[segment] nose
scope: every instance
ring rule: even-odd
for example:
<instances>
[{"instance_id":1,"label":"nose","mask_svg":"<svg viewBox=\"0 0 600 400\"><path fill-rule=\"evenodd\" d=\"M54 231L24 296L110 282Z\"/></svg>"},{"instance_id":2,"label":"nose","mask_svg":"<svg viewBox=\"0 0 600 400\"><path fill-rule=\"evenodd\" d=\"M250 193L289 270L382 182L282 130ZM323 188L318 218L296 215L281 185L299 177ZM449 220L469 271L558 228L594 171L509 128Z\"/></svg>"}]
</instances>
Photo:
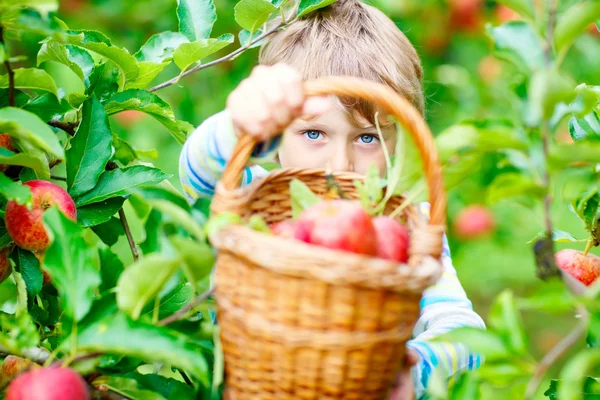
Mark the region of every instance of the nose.
<instances>
[{"instance_id":1,"label":"nose","mask_svg":"<svg viewBox=\"0 0 600 400\"><path fill-rule=\"evenodd\" d=\"M352 157L349 153L347 148L338 148L331 156L327 163L326 162L326 167L334 171L354 171L354 167L352 161L351 162Z\"/></svg>"}]
</instances>

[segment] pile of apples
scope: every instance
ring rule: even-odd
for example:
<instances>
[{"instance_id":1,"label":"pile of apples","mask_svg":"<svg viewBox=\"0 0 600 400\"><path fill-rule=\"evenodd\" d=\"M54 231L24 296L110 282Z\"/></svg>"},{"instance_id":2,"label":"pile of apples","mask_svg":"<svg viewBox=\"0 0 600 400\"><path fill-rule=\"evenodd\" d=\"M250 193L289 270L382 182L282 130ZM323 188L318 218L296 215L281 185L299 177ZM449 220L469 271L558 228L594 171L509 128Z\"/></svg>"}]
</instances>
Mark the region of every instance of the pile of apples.
<instances>
[{"instance_id":1,"label":"pile of apples","mask_svg":"<svg viewBox=\"0 0 600 400\"><path fill-rule=\"evenodd\" d=\"M325 200L304 210L296 220L287 220L271 225L271 231L274 235L299 240L306 243L331 249L338 250L396 261L400 263L407 263L409 256L410 238L408 229L403 225L390 217L380 216L372 218L361 206L358 202L343 200Z\"/></svg>"}]
</instances>

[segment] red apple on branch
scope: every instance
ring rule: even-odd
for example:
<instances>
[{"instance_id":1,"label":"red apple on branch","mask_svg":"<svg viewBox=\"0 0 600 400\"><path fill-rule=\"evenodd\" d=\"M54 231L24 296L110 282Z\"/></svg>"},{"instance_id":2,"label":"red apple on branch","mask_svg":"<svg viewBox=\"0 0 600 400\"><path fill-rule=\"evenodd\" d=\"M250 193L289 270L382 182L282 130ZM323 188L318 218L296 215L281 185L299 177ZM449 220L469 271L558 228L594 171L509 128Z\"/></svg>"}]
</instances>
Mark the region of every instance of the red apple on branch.
<instances>
[{"instance_id":1,"label":"red apple on branch","mask_svg":"<svg viewBox=\"0 0 600 400\"><path fill-rule=\"evenodd\" d=\"M19 357L12 355L8 355L4 360L1 367L0 372L0 387L3 387L7 385L14 379L19 375L32 369L41 367L39 365L25 358Z\"/></svg>"},{"instance_id":2,"label":"red apple on branch","mask_svg":"<svg viewBox=\"0 0 600 400\"><path fill-rule=\"evenodd\" d=\"M42 251L46 249L49 243L49 239L43 223L43 215L46 210L55 205L56 205L63 214L72 220L76 220L76 208L72 199L65 190L53 183L42 180L34 180L23 183L31 189L33 205L32 209L28 209L26 205L21 205L13 201L9 201L6 208L5 217L5 223L7 231L17 246L30 251Z\"/></svg>"},{"instance_id":3,"label":"red apple on branch","mask_svg":"<svg viewBox=\"0 0 600 400\"><path fill-rule=\"evenodd\" d=\"M486 236L494 230L495 226L495 220L493 214L485 207L476 205L472 205L465 208L459 213L454 224L454 231L457 237L464 240L474 239Z\"/></svg>"},{"instance_id":4,"label":"red apple on branch","mask_svg":"<svg viewBox=\"0 0 600 400\"><path fill-rule=\"evenodd\" d=\"M583 252L571 249L565 249L555 253L555 261L557 266L563 271L569 274L587 286L590 286L600 275L600 257L589 253L585 256Z\"/></svg>"},{"instance_id":5,"label":"red apple on branch","mask_svg":"<svg viewBox=\"0 0 600 400\"><path fill-rule=\"evenodd\" d=\"M8 254L12 251L12 246L8 246L10 247L5 248L0 251L0 283L9 277L12 272L12 266L10 261L8 258Z\"/></svg>"},{"instance_id":6,"label":"red apple on branch","mask_svg":"<svg viewBox=\"0 0 600 400\"><path fill-rule=\"evenodd\" d=\"M7 390L6 400L87 400L90 398L87 386L83 378L74 371L70 369L62 367L51 367L47 368L35 369L21 375L11 382Z\"/></svg>"}]
</instances>

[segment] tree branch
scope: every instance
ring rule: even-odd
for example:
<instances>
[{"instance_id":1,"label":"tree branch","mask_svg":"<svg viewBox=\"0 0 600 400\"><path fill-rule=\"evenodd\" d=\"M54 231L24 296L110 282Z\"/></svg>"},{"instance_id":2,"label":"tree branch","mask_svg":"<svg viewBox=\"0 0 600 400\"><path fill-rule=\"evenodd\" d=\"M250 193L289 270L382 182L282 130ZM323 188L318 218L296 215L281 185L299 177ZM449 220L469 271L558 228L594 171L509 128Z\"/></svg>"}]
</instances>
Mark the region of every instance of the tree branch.
<instances>
[{"instance_id":1,"label":"tree branch","mask_svg":"<svg viewBox=\"0 0 600 400\"><path fill-rule=\"evenodd\" d=\"M11 107L15 107L16 104L15 99L15 89L14 72L11 67L8 57L4 60L4 65L7 71L9 84L9 95L8 102ZM0 43L4 45L5 44L4 37L4 27L0 25ZM6 56L6 51L5 54Z\"/></svg>"},{"instance_id":2,"label":"tree branch","mask_svg":"<svg viewBox=\"0 0 600 400\"><path fill-rule=\"evenodd\" d=\"M548 369L568 350L577 343L580 338L587 330L589 315L586 309L580 307L581 320L577 326L545 355L538 365L531 380L528 384L525 396L525 399L532 399L536 393Z\"/></svg>"},{"instance_id":3,"label":"tree branch","mask_svg":"<svg viewBox=\"0 0 600 400\"><path fill-rule=\"evenodd\" d=\"M248 44L239 48L232 52L214 61L204 64L200 64L193 68L184 72L180 75L149 89L149 91L153 92L177 83L180 79L197 71L208 68L215 65L231 60L248 49L253 45L274 33L286 25L287 21L283 21L270 30L255 38Z\"/></svg>"},{"instance_id":4,"label":"tree branch","mask_svg":"<svg viewBox=\"0 0 600 400\"><path fill-rule=\"evenodd\" d=\"M48 121L48 125L58 128L64 131L71 136L75 136L76 130L79 124L77 123L69 122L65 122L54 120Z\"/></svg>"},{"instance_id":5,"label":"tree branch","mask_svg":"<svg viewBox=\"0 0 600 400\"><path fill-rule=\"evenodd\" d=\"M205 292L199 295L193 300L185 306L170 316L158 322L158 326L164 326L177 321L181 319L191 310L197 306L203 301L205 300L213 294L215 288L213 287Z\"/></svg>"},{"instance_id":6,"label":"tree branch","mask_svg":"<svg viewBox=\"0 0 600 400\"><path fill-rule=\"evenodd\" d=\"M131 232L127 219L124 212L123 208L122 207L119 211L119 217L124 228L129 245L130 246L134 262L138 260L139 258L139 253L137 247L133 238Z\"/></svg>"}]
</instances>

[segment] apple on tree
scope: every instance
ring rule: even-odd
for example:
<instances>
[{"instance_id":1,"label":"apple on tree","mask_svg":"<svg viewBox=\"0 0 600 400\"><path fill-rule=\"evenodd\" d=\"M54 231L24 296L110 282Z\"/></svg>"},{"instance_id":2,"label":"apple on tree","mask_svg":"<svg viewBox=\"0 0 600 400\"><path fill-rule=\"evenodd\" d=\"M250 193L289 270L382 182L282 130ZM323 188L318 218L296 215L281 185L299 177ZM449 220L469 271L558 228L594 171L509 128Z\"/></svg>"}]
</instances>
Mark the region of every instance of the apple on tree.
<instances>
[{"instance_id":1,"label":"apple on tree","mask_svg":"<svg viewBox=\"0 0 600 400\"><path fill-rule=\"evenodd\" d=\"M47 368L34 369L19 376L11 382L6 393L6 400L88 400L90 397L86 383L81 376L71 369L62 367L51 367Z\"/></svg>"},{"instance_id":2,"label":"apple on tree","mask_svg":"<svg viewBox=\"0 0 600 400\"><path fill-rule=\"evenodd\" d=\"M565 249L555 253L555 261L558 268L572 276L587 286L590 286L600 275L600 257L592 254L588 254L586 255L581 251L570 249Z\"/></svg>"},{"instance_id":3,"label":"apple on tree","mask_svg":"<svg viewBox=\"0 0 600 400\"><path fill-rule=\"evenodd\" d=\"M454 224L454 231L457 237L464 240L474 239L483 237L491 233L495 227L495 222L493 214L485 207L477 205L473 205L467 207L460 212L457 217Z\"/></svg>"},{"instance_id":4,"label":"apple on tree","mask_svg":"<svg viewBox=\"0 0 600 400\"><path fill-rule=\"evenodd\" d=\"M8 256L12 249L12 245L1 250L0 251L0 283L9 277L12 272L12 266Z\"/></svg>"},{"instance_id":5,"label":"apple on tree","mask_svg":"<svg viewBox=\"0 0 600 400\"><path fill-rule=\"evenodd\" d=\"M25 358L19 357L12 355L8 355L3 361L0 370L0 388L3 388L19 375L32 369L37 368L41 368L39 365Z\"/></svg>"},{"instance_id":6,"label":"apple on tree","mask_svg":"<svg viewBox=\"0 0 600 400\"><path fill-rule=\"evenodd\" d=\"M76 210L75 203L66 191L52 182L41 180L32 180L22 184L29 187L32 193L32 199L33 205L32 209L28 209L26 205L21 205L13 201L9 201L6 208L5 217L5 223L8 233L16 245L24 249L36 252L45 250L50 242L43 223L43 215L46 210L55 205L56 205L65 216L76 221Z\"/></svg>"}]
</instances>

